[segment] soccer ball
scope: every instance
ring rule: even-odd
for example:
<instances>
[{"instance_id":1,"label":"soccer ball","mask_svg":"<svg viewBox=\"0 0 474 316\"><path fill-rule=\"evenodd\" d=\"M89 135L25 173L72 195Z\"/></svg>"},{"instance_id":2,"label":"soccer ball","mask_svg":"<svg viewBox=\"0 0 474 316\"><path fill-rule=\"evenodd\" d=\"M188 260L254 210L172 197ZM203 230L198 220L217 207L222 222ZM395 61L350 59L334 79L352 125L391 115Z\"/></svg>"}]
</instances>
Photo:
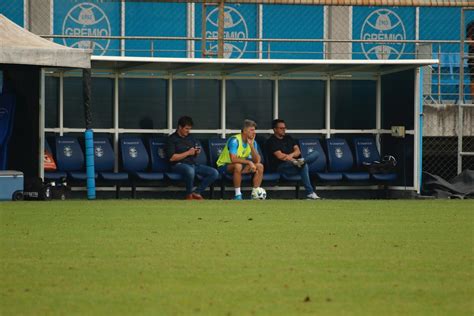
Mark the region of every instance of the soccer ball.
<instances>
[{"instance_id":1,"label":"soccer ball","mask_svg":"<svg viewBox=\"0 0 474 316\"><path fill-rule=\"evenodd\" d=\"M253 188L251 195L252 199L257 200L265 200L267 195L265 189L264 189L260 187L256 188Z\"/></svg>"}]
</instances>

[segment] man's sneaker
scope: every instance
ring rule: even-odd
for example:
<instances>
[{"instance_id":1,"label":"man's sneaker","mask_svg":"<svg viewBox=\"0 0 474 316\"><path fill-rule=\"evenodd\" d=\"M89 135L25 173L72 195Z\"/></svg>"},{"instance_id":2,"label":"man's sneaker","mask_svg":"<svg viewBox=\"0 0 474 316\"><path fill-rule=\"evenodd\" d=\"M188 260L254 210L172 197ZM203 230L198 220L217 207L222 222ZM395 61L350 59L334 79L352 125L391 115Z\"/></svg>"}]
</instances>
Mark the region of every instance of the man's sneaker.
<instances>
[{"instance_id":1,"label":"man's sneaker","mask_svg":"<svg viewBox=\"0 0 474 316\"><path fill-rule=\"evenodd\" d=\"M292 161L293 165L298 167L301 168L305 163L305 162L304 158L300 158Z\"/></svg>"},{"instance_id":2,"label":"man's sneaker","mask_svg":"<svg viewBox=\"0 0 474 316\"><path fill-rule=\"evenodd\" d=\"M233 199L234 200L243 200L242 195L243 194L238 194L240 195L235 195Z\"/></svg>"},{"instance_id":3,"label":"man's sneaker","mask_svg":"<svg viewBox=\"0 0 474 316\"><path fill-rule=\"evenodd\" d=\"M318 200L321 198L314 192L312 193L307 195L306 198L309 200Z\"/></svg>"}]
</instances>

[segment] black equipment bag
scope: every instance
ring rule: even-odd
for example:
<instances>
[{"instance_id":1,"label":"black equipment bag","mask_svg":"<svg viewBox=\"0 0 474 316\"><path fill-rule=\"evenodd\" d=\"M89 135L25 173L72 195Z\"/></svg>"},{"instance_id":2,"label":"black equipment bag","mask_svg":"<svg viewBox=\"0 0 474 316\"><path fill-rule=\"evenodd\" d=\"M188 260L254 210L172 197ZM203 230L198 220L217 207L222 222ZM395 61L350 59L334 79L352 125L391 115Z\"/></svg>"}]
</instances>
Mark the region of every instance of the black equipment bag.
<instances>
[{"instance_id":1,"label":"black equipment bag","mask_svg":"<svg viewBox=\"0 0 474 316\"><path fill-rule=\"evenodd\" d=\"M396 167L397 163L396 158L390 155L387 155L383 157L382 161L375 161L371 163L364 162L362 166L364 170L365 170L371 174L383 174L392 173L396 172Z\"/></svg>"}]
</instances>

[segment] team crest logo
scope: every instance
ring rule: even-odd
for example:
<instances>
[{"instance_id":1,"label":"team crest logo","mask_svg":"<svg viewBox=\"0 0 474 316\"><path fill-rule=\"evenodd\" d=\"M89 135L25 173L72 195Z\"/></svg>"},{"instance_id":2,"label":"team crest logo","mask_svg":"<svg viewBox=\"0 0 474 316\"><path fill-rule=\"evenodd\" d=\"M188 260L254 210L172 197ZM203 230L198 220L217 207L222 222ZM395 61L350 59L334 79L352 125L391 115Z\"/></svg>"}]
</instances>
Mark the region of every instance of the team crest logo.
<instances>
[{"instance_id":1,"label":"team crest logo","mask_svg":"<svg viewBox=\"0 0 474 316\"><path fill-rule=\"evenodd\" d=\"M159 148L158 151L158 155L161 159L165 159L166 158L165 151L163 148Z\"/></svg>"},{"instance_id":2,"label":"team crest logo","mask_svg":"<svg viewBox=\"0 0 474 316\"><path fill-rule=\"evenodd\" d=\"M224 149L218 149L217 152L218 155L220 156L223 150Z\"/></svg>"},{"instance_id":3,"label":"team crest logo","mask_svg":"<svg viewBox=\"0 0 474 316\"><path fill-rule=\"evenodd\" d=\"M103 148L100 146L96 146L95 149L95 156L99 158L101 158L104 154Z\"/></svg>"},{"instance_id":4,"label":"team crest logo","mask_svg":"<svg viewBox=\"0 0 474 316\"><path fill-rule=\"evenodd\" d=\"M88 36L111 36L111 28L109 19L103 10L98 6L89 2L85 2L76 5L68 12L63 22L63 27L62 31L65 35ZM104 39L86 39L68 38L63 40L64 45L76 48L93 49L95 55L104 55L106 52L110 43L110 40Z\"/></svg>"},{"instance_id":5,"label":"team crest logo","mask_svg":"<svg viewBox=\"0 0 474 316\"><path fill-rule=\"evenodd\" d=\"M366 158L370 158L371 153L370 152L369 148L367 147L363 147L362 153L365 159Z\"/></svg>"},{"instance_id":6,"label":"team crest logo","mask_svg":"<svg viewBox=\"0 0 474 316\"><path fill-rule=\"evenodd\" d=\"M71 157L73 153L72 148L70 146L66 146L63 148L63 152L66 157Z\"/></svg>"},{"instance_id":7,"label":"team crest logo","mask_svg":"<svg viewBox=\"0 0 474 316\"><path fill-rule=\"evenodd\" d=\"M309 148L308 150L308 154L312 153L314 150L313 148Z\"/></svg>"},{"instance_id":8,"label":"team crest logo","mask_svg":"<svg viewBox=\"0 0 474 316\"><path fill-rule=\"evenodd\" d=\"M235 39L248 38L248 30L246 22L241 13L234 8L225 6L224 11L224 38L230 38ZM247 42L230 41L232 42L224 43L224 58L241 58L246 50ZM207 37L211 37L218 38L218 14L219 16L218 7L209 13L207 17L206 34ZM217 53L218 46L216 42L211 42L207 48L209 50L215 53Z\"/></svg>"},{"instance_id":9,"label":"team crest logo","mask_svg":"<svg viewBox=\"0 0 474 316\"><path fill-rule=\"evenodd\" d=\"M335 150L335 156L340 159L341 158L343 157L343 152L341 148L340 147L336 147Z\"/></svg>"},{"instance_id":10,"label":"team crest logo","mask_svg":"<svg viewBox=\"0 0 474 316\"><path fill-rule=\"evenodd\" d=\"M404 25L400 17L393 11L386 9L380 9L372 12L364 21L361 31L360 38L364 40L406 40L406 34ZM405 43L361 43L362 49L367 59L399 59L405 48Z\"/></svg>"},{"instance_id":11,"label":"team crest logo","mask_svg":"<svg viewBox=\"0 0 474 316\"><path fill-rule=\"evenodd\" d=\"M132 158L137 158L138 154L138 152L136 148L136 147L131 146L130 148L129 146L129 156Z\"/></svg>"}]
</instances>

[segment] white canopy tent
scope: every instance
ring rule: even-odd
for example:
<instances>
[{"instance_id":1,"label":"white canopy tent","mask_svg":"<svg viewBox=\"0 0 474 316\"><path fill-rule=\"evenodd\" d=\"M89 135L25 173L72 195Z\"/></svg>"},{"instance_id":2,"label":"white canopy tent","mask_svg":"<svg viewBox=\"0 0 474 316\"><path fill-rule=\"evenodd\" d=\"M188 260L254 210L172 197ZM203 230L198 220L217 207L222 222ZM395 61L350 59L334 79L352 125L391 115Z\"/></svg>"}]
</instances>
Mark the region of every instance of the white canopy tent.
<instances>
[{"instance_id":1,"label":"white canopy tent","mask_svg":"<svg viewBox=\"0 0 474 316\"><path fill-rule=\"evenodd\" d=\"M43 167L44 135L45 99L45 67L76 69L78 68L90 70L92 50L69 48L42 38L19 26L0 13L0 70L4 71L9 74L9 79L16 77L15 84L15 93L22 96L17 98L16 110L21 109L23 114L28 113L28 118L22 122L29 127L39 125L38 131L35 129L30 131L27 147L33 147L30 152L21 152L22 156L33 154L36 159L31 160L28 165L20 165L26 170L25 175L43 177L44 173ZM12 137L24 137L19 134L27 134L26 132L20 133L14 129ZM12 139L11 143L23 142L27 139ZM35 170L33 175L31 164L35 164ZM16 126L20 130L26 126ZM38 85L38 87L31 86Z\"/></svg>"},{"instance_id":2,"label":"white canopy tent","mask_svg":"<svg viewBox=\"0 0 474 316\"><path fill-rule=\"evenodd\" d=\"M30 65L50 67L90 68L90 61L91 53L89 50L69 48L52 42L42 38L22 28L5 17L4 15L0 14L0 64L9 64Z\"/></svg>"}]
</instances>

